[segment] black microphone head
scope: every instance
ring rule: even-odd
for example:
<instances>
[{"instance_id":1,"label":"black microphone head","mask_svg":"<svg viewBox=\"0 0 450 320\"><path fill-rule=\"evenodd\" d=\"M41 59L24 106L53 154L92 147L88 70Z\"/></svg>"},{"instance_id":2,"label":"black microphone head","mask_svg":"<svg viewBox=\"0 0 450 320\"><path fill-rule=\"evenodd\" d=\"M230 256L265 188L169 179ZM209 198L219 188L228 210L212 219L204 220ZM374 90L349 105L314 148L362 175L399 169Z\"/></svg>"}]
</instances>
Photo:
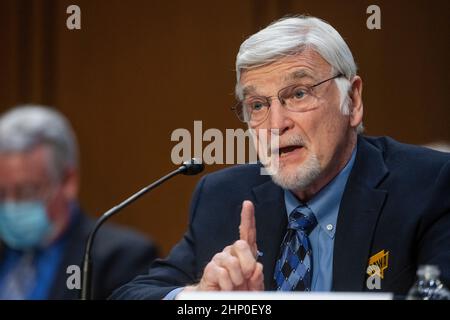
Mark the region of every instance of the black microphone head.
<instances>
[{"instance_id":1,"label":"black microphone head","mask_svg":"<svg viewBox=\"0 0 450 320\"><path fill-rule=\"evenodd\" d=\"M190 159L190 160L183 162L183 165L181 166L182 172L183 174L188 175L195 175L203 171L204 169L204 164L202 163L197 159L195 158Z\"/></svg>"}]
</instances>

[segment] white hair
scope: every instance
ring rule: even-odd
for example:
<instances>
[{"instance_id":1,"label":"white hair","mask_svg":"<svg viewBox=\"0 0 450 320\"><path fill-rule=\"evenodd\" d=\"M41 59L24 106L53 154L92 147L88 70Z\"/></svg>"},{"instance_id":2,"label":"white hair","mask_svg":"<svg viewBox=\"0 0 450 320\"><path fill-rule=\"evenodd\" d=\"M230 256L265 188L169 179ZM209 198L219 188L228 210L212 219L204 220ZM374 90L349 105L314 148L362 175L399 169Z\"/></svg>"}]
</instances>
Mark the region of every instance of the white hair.
<instances>
[{"instance_id":1,"label":"white hair","mask_svg":"<svg viewBox=\"0 0 450 320\"><path fill-rule=\"evenodd\" d=\"M343 74L345 76L334 79L340 93L340 104L342 113L348 115L350 112L349 108L350 104L349 93L351 86L350 80L356 75L357 69L353 56L347 44L341 36L330 24L316 17L302 16L298 16L280 19L276 21L247 39L243 42L237 55L236 62L236 72L237 76L236 95L238 99L243 99L240 84L240 78L243 70L250 69L266 65L276 61L283 57L295 55L301 52L307 48L311 48L319 54L331 65L334 72ZM363 128L361 123L356 130L361 133Z\"/></svg>"},{"instance_id":2,"label":"white hair","mask_svg":"<svg viewBox=\"0 0 450 320\"><path fill-rule=\"evenodd\" d=\"M44 145L49 147L51 151L51 169L55 170L56 178L62 178L64 171L68 168L76 168L78 165L78 149L75 135L68 121L62 114L55 110L47 107L36 105L23 105L18 106L3 114L0 119L0 153L19 152L26 152L37 146Z\"/></svg>"}]
</instances>

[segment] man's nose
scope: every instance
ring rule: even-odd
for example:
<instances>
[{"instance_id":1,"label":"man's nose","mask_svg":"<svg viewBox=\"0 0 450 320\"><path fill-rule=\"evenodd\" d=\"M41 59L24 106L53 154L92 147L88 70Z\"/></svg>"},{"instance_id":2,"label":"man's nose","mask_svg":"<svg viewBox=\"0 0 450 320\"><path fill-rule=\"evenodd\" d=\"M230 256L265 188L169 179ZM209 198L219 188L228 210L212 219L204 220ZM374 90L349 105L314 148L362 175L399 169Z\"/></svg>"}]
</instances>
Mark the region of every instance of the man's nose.
<instances>
[{"instance_id":1,"label":"man's nose","mask_svg":"<svg viewBox=\"0 0 450 320\"><path fill-rule=\"evenodd\" d=\"M294 122L291 117L291 114L279 100L280 99L273 99L270 109L269 108L268 123L271 129L277 129L280 136L285 132L290 129L294 126Z\"/></svg>"}]
</instances>

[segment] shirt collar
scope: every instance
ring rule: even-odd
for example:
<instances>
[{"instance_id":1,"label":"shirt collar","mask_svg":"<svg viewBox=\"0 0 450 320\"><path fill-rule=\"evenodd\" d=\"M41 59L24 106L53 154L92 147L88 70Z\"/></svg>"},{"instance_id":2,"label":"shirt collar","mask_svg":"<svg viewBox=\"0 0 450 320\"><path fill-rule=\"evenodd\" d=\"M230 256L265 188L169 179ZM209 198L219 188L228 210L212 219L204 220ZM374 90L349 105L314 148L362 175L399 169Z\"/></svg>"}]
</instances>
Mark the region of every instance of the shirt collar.
<instances>
[{"instance_id":1,"label":"shirt collar","mask_svg":"<svg viewBox=\"0 0 450 320\"><path fill-rule=\"evenodd\" d=\"M356 155L357 148L355 145L351 156L344 168L340 171L338 175L334 178L309 201L305 204L310 208L314 214L320 227L332 238L334 238L336 227L337 218L341 201L349 175L353 167ZM300 202L297 198L290 190L284 190L284 196L286 209L288 216L299 206L306 205Z\"/></svg>"}]
</instances>

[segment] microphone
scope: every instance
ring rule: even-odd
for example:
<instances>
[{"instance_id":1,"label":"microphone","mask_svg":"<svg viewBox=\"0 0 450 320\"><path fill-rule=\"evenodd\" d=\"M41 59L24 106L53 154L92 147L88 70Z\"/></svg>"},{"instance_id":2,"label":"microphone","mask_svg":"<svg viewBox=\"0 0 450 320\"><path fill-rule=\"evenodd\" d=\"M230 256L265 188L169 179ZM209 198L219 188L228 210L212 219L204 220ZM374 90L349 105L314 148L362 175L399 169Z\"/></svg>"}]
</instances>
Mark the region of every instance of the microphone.
<instances>
[{"instance_id":1,"label":"microphone","mask_svg":"<svg viewBox=\"0 0 450 320\"><path fill-rule=\"evenodd\" d=\"M199 161L198 159L194 158L191 159L182 163L184 164L179 168L184 167L184 171L182 173L186 175L195 175L203 171L204 169L204 164Z\"/></svg>"},{"instance_id":2,"label":"microphone","mask_svg":"<svg viewBox=\"0 0 450 320\"><path fill-rule=\"evenodd\" d=\"M178 168L137 192L116 206L115 206L104 213L97 221L88 238L85 249L85 253L83 261L83 273L82 277L81 300L91 300L91 292L92 286L91 282L92 270L91 252L95 237L96 234L101 225L108 219L119 211L133 202L149 191L155 188L171 178L179 174L190 175L196 175L204 170L204 164L197 159L193 158L187 161L186 161Z\"/></svg>"}]
</instances>

